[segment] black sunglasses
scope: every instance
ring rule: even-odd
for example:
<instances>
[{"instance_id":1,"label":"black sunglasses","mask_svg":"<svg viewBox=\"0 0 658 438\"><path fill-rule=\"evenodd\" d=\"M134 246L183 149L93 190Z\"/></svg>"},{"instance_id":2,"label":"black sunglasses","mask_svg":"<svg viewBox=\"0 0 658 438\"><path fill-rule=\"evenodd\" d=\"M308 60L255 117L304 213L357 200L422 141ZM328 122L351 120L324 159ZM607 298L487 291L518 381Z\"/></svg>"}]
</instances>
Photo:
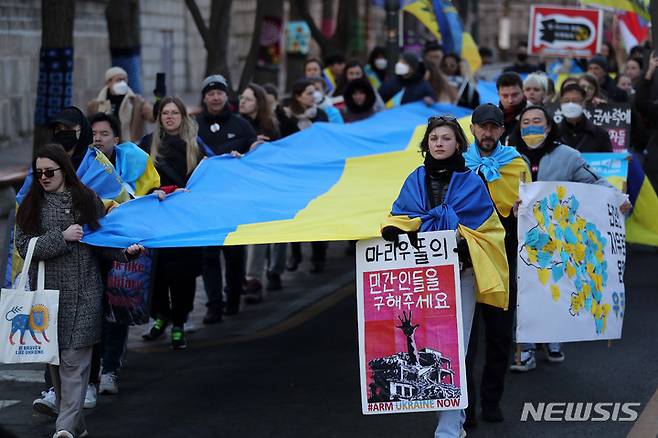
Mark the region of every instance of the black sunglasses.
<instances>
[{"instance_id":1,"label":"black sunglasses","mask_svg":"<svg viewBox=\"0 0 658 438\"><path fill-rule=\"evenodd\" d=\"M62 168L57 168L55 169L36 170L37 179L41 179L44 175L47 178L51 178L55 175L55 171L59 170Z\"/></svg>"}]
</instances>

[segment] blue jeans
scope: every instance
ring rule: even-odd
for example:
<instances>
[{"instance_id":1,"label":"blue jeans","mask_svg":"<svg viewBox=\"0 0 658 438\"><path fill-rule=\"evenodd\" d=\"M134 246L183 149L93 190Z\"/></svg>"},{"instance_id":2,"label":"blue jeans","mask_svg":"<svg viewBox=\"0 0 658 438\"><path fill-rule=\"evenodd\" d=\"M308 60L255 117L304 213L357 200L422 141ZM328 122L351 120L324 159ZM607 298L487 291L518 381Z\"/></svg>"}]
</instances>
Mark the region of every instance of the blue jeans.
<instances>
[{"instance_id":1,"label":"blue jeans","mask_svg":"<svg viewBox=\"0 0 658 438\"><path fill-rule=\"evenodd\" d=\"M476 297L475 286L476 288L474 273L472 268L468 268L460 273L462 314L464 347L464 354L466 353L475 309ZM459 410L437 411L438 423L435 432L434 438L459 438L465 418L465 410ZM464 374L467 370L459 370ZM462 390L467 389L464 386Z\"/></svg>"}]
</instances>

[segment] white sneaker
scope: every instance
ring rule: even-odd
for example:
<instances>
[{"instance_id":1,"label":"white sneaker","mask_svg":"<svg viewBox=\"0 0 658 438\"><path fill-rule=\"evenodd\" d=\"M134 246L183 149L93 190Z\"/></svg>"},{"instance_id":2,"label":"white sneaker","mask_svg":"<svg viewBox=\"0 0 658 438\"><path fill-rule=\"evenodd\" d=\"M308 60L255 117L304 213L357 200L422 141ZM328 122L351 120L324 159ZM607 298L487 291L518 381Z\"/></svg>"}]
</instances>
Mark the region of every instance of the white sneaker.
<instances>
[{"instance_id":1,"label":"white sneaker","mask_svg":"<svg viewBox=\"0 0 658 438\"><path fill-rule=\"evenodd\" d=\"M510 367L510 371L522 372L526 372L536 368L535 350L525 350L521 352L520 361L513 363Z\"/></svg>"},{"instance_id":2,"label":"white sneaker","mask_svg":"<svg viewBox=\"0 0 658 438\"><path fill-rule=\"evenodd\" d=\"M99 391L100 394L116 394L119 392L118 385L118 377L115 371L109 373L101 374L100 378Z\"/></svg>"},{"instance_id":3,"label":"white sneaker","mask_svg":"<svg viewBox=\"0 0 658 438\"><path fill-rule=\"evenodd\" d=\"M43 391L40 398L33 400L33 409L37 412L53 417L58 417L58 410L56 404L56 396L54 388L51 387L48 391Z\"/></svg>"},{"instance_id":4,"label":"white sneaker","mask_svg":"<svg viewBox=\"0 0 658 438\"><path fill-rule=\"evenodd\" d=\"M198 331L199 329L199 327L195 324L192 322L186 322L184 325L184 333L194 333Z\"/></svg>"},{"instance_id":5,"label":"white sneaker","mask_svg":"<svg viewBox=\"0 0 658 438\"><path fill-rule=\"evenodd\" d=\"M59 430L61 431L57 431L53 436L53 438L75 438L73 434L72 433L65 430Z\"/></svg>"},{"instance_id":6,"label":"white sneaker","mask_svg":"<svg viewBox=\"0 0 658 438\"><path fill-rule=\"evenodd\" d=\"M97 401L97 390L95 384L88 384L87 387L84 402L84 406L83 404L84 409L90 409L96 407Z\"/></svg>"}]
</instances>

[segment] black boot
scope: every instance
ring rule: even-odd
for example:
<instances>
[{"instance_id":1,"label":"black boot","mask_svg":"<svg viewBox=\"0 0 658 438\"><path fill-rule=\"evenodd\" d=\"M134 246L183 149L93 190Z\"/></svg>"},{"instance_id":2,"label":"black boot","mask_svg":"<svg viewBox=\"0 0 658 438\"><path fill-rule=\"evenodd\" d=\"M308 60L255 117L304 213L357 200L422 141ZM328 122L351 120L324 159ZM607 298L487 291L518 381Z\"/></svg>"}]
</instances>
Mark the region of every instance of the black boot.
<instances>
[{"instance_id":1,"label":"black boot","mask_svg":"<svg viewBox=\"0 0 658 438\"><path fill-rule=\"evenodd\" d=\"M267 285L266 287L268 291L277 291L282 289L282 283L280 275L274 272L272 272L268 271L267 276Z\"/></svg>"},{"instance_id":2,"label":"black boot","mask_svg":"<svg viewBox=\"0 0 658 438\"><path fill-rule=\"evenodd\" d=\"M203 324L207 324L207 325L211 324L220 323L222 322L222 308L221 304L210 304L207 309L206 315L203 320Z\"/></svg>"}]
</instances>

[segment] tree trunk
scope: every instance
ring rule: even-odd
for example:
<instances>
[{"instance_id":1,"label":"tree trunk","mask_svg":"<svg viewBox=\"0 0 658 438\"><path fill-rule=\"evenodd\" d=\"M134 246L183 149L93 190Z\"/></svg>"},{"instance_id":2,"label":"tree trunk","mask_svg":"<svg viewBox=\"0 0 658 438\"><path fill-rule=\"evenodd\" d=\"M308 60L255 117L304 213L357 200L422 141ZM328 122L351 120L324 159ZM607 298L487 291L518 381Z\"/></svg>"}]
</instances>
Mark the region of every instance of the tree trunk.
<instances>
[{"instance_id":1,"label":"tree trunk","mask_svg":"<svg viewBox=\"0 0 658 438\"><path fill-rule=\"evenodd\" d=\"M48 120L64 108L72 104L73 50L73 27L75 15L75 0L41 0L42 28L41 45L37 91L37 100L35 108L35 124L33 140L33 153L42 145L51 139L51 134L47 126Z\"/></svg>"},{"instance_id":2,"label":"tree trunk","mask_svg":"<svg viewBox=\"0 0 658 438\"><path fill-rule=\"evenodd\" d=\"M287 53L286 56L287 71L286 76L286 90L291 90L293 83L303 76L304 72L303 68L306 57L305 55L297 54L291 54ZM290 0L289 22L296 21L305 20L302 15L302 11L300 9L300 3L305 3L304 0Z\"/></svg>"},{"instance_id":3,"label":"tree trunk","mask_svg":"<svg viewBox=\"0 0 658 438\"><path fill-rule=\"evenodd\" d=\"M296 6L302 19L306 21L310 28L312 37L320 47L323 57L335 52L349 55L350 42L354 34L356 20L358 19L359 7L359 2L356 0L340 0L338 8L335 31L330 38L326 37L316 24L312 17L309 7L308 0L291 0L291 11Z\"/></svg>"},{"instance_id":4,"label":"tree trunk","mask_svg":"<svg viewBox=\"0 0 658 438\"><path fill-rule=\"evenodd\" d=\"M278 86L281 60L280 57L280 51L279 53L279 59L277 64L256 65L254 81L259 84L272 83ZM263 3L263 16L273 21L273 26L277 23L281 26L279 29L279 47L281 42L280 39L283 34L283 8L284 4L283 0L270 0ZM262 27L262 21L260 25ZM259 44L259 50L261 47Z\"/></svg>"},{"instance_id":5,"label":"tree trunk","mask_svg":"<svg viewBox=\"0 0 658 438\"><path fill-rule=\"evenodd\" d=\"M260 45L260 39L262 26L261 26L264 15L264 7L267 2L264 0L257 0L257 5L254 19L254 23L252 37L248 54L246 58L239 84L238 90L235 91L241 92L254 78Z\"/></svg>"},{"instance_id":6,"label":"tree trunk","mask_svg":"<svg viewBox=\"0 0 658 438\"><path fill-rule=\"evenodd\" d=\"M202 39L207 52L206 71L206 75L217 74L222 74L226 79L229 86L229 90L232 90L230 72L228 66L227 54L229 34L230 12L231 12L232 0L211 0L211 9L209 25L206 25L195 0L184 0L193 18Z\"/></svg>"},{"instance_id":7,"label":"tree trunk","mask_svg":"<svg viewBox=\"0 0 658 438\"><path fill-rule=\"evenodd\" d=\"M322 32L326 37L330 37L333 35L335 28L334 9L333 11L334 0L322 0L322 17L321 28Z\"/></svg>"},{"instance_id":8,"label":"tree trunk","mask_svg":"<svg viewBox=\"0 0 658 438\"><path fill-rule=\"evenodd\" d=\"M140 12L138 0L110 0L106 8L105 14L108 28L111 61L112 65L122 67L128 74L128 79L129 85L134 92L140 94L142 93L141 80L141 50L140 27Z\"/></svg>"},{"instance_id":9,"label":"tree trunk","mask_svg":"<svg viewBox=\"0 0 658 438\"><path fill-rule=\"evenodd\" d=\"M649 4L649 12L651 15L651 46L654 50L658 51L658 0L651 0Z\"/></svg>"}]
</instances>

